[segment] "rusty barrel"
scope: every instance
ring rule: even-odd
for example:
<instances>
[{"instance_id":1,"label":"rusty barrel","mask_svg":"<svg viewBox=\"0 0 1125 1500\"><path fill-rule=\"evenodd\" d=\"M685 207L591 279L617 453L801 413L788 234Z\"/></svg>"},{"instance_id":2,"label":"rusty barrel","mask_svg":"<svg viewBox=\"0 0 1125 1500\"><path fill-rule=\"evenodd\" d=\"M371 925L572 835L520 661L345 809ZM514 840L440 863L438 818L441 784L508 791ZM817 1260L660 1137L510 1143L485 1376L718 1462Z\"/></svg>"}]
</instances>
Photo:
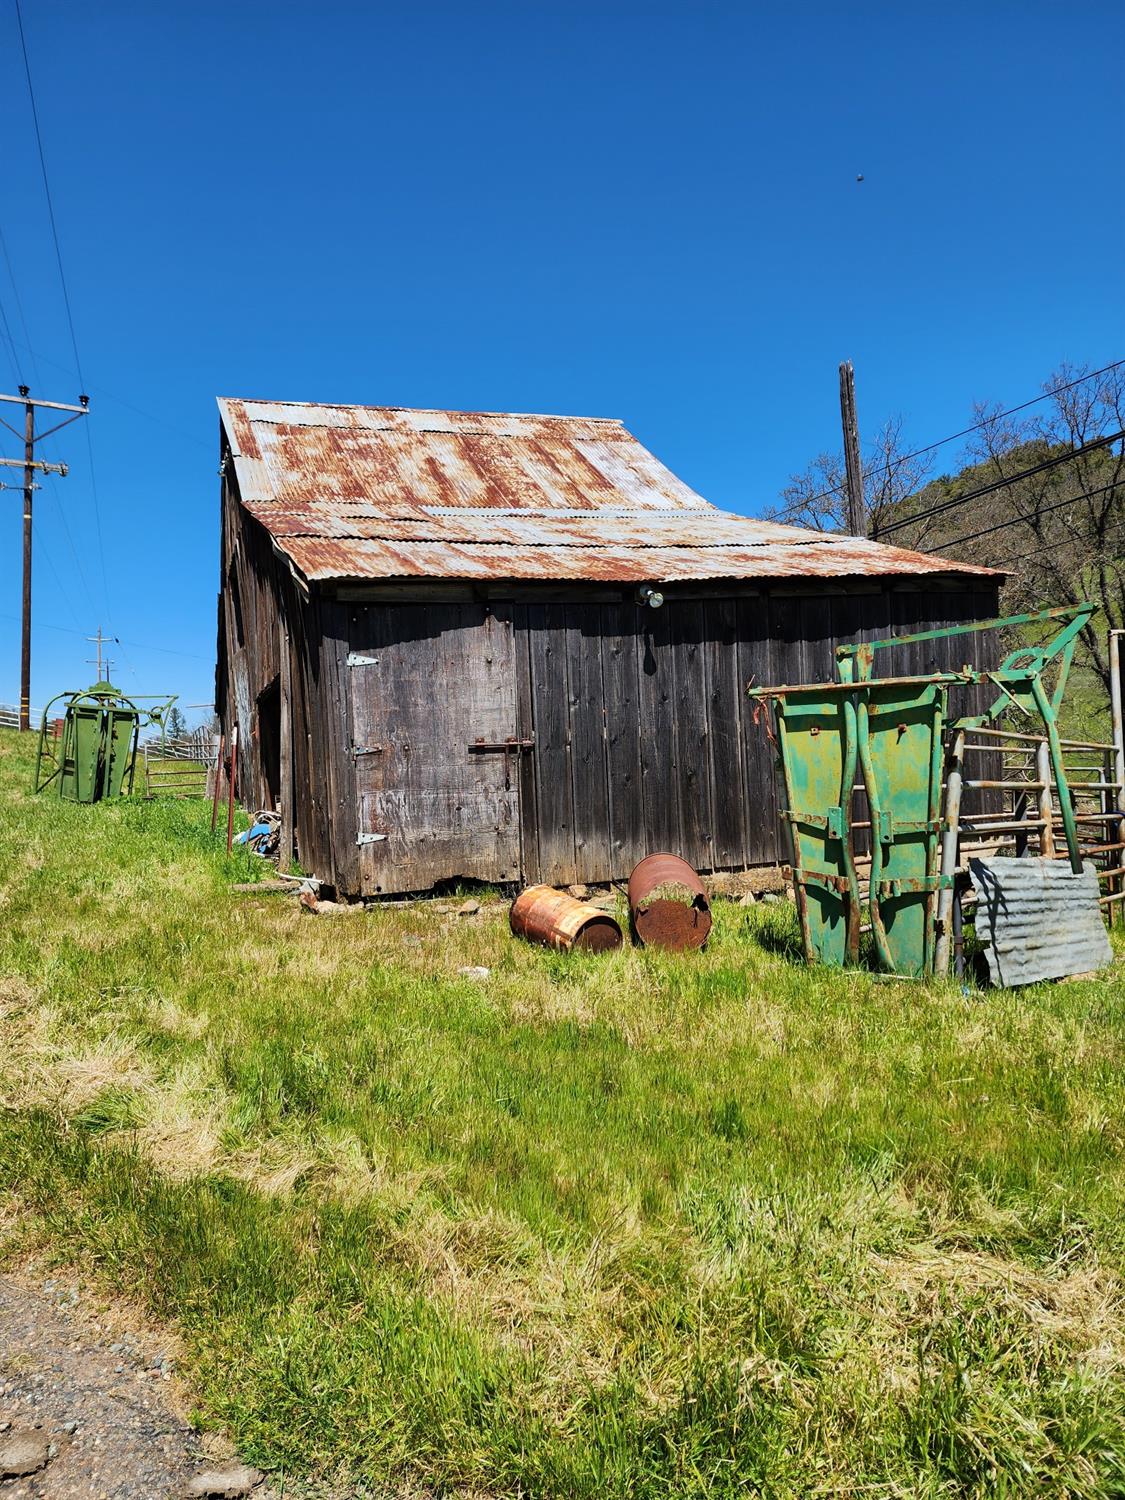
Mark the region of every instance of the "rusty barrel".
<instances>
[{"instance_id":1,"label":"rusty barrel","mask_svg":"<svg viewBox=\"0 0 1125 1500\"><path fill-rule=\"evenodd\" d=\"M588 951L603 951L619 947L622 942L622 933L618 924L611 916L546 885L536 885L524 889L513 903L510 912L510 925L513 933L528 940L562 950L580 949Z\"/></svg>"},{"instance_id":2,"label":"rusty barrel","mask_svg":"<svg viewBox=\"0 0 1125 1500\"><path fill-rule=\"evenodd\" d=\"M628 897L635 934L642 944L677 951L699 948L707 941L712 925L712 918L708 899L700 877L686 861L670 853L660 852L646 857L634 869L628 881Z\"/></svg>"}]
</instances>

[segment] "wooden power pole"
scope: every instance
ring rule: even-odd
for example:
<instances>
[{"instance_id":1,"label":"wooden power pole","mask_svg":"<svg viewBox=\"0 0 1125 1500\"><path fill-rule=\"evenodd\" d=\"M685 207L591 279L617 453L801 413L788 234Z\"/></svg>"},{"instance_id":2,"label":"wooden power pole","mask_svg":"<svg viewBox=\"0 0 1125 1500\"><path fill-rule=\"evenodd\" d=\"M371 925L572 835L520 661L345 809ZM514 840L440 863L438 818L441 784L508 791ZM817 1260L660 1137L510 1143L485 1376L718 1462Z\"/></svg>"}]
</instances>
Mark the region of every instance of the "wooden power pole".
<instances>
[{"instance_id":1,"label":"wooden power pole","mask_svg":"<svg viewBox=\"0 0 1125 1500\"><path fill-rule=\"evenodd\" d=\"M83 395L78 406L30 399L28 386L20 385L18 396L0 394L0 402L20 404L26 409L23 433L0 416L0 423L24 442L23 460L0 458L0 466L24 468L22 629L19 728L25 731L30 728L31 601L33 495L36 488L35 473L67 475L66 464L54 464L35 460L35 444L88 413L89 399ZM73 413L43 432L35 433L35 414L37 409Z\"/></svg>"},{"instance_id":2,"label":"wooden power pole","mask_svg":"<svg viewBox=\"0 0 1125 1500\"><path fill-rule=\"evenodd\" d=\"M839 365L840 399L847 486L847 510L848 530L852 535L864 537L867 532L867 522L855 400L854 367L849 359Z\"/></svg>"}]
</instances>

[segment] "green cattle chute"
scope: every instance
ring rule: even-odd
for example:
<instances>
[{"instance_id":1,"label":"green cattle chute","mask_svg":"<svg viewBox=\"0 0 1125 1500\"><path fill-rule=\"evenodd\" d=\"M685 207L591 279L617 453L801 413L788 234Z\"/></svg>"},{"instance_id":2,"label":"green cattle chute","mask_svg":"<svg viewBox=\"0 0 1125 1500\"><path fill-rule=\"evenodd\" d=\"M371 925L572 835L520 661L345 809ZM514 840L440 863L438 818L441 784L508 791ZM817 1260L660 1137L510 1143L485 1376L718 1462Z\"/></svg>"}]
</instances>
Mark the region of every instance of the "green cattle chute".
<instances>
[{"instance_id":1,"label":"green cattle chute","mask_svg":"<svg viewBox=\"0 0 1125 1500\"><path fill-rule=\"evenodd\" d=\"M52 699L43 713L38 741L33 788L36 793L51 788L63 799L86 804L132 792L139 729L149 724L163 725L164 717L175 698L161 698L157 707L143 708L104 680L89 689L61 694ZM49 733L56 706L65 704L58 739Z\"/></svg>"},{"instance_id":2,"label":"green cattle chute","mask_svg":"<svg viewBox=\"0 0 1125 1500\"><path fill-rule=\"evenodd\" d=\"M1078 636L1095 609L1085 604L841 647L837 652L839 681L753 689L752 696L773 701L792 850L792 871L807 961L837 966L858 962L862 900L867 901L873 950L880 969L916 977L934 973L940 889L952 886L953 874L941 872L942 778L945 733L991 724L1013 707L1027 720L1041 722L1047 740L1072 870L1081 869L1074 813L1058 736L1057 716ZM874 677L875 654L889 648L990 629L1019 629L1037 623L1060 627L1045 646L1019 646L994 670L961 669L922 676ZM1000 693L985 713L951 719L948 707L950 686L990 685ZM862 892L856 869L857 836L870 844L870 874ZM1058 667L1054 690L1048 694L1042 675L1049 665ZM857 812L859 793L866 802L866 812Z\"/></svg>"}]
</instances>

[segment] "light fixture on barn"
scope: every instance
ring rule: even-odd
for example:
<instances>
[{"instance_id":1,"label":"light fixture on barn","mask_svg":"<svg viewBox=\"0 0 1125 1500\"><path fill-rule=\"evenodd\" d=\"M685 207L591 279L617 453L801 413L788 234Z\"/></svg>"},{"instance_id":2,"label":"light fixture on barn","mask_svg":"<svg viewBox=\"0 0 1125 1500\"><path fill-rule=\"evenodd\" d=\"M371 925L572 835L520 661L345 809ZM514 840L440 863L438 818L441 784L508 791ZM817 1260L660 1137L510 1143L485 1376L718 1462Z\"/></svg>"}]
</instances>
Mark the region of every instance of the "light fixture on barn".
<instances>
[{"instance_id":1,"label":"light fixture on barn","mask_svg":"<svg viewBox=\"0 0 1125 1500\"><path fill-rule=\"evenodd\" d=\"M646 605L653 609L659 609L665 603L663 593L650 585L644 585L639 588L637 594L637 602L642 605Z\"/></svg>"}]
</instances>

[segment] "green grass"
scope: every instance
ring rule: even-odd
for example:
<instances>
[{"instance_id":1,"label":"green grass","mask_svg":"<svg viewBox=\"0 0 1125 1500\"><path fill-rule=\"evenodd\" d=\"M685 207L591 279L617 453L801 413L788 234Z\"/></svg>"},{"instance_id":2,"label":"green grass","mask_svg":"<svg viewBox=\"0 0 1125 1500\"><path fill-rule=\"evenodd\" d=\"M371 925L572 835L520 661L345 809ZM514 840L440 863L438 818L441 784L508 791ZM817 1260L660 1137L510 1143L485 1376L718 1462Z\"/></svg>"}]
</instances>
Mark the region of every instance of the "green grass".
<instances>
[{"instance_id":1,"label":"green grass","mask_svg":"<svg viewBox=\"0 0 1125 1500\"><path fill-rule=\"evenodd\" d=\"M798 961L791 908L717 904L714 938L703 955L556 955L512 940L500 902L464 919L419 906L314 918L281 896L230 891L254 864L224 855L203 803L127 801L82 808L27 796L29 744L0 735L0 1191L19 1207L18 1224L179 1327L202 1423L225 1426L248 1459L301 1479L420 1483L441 1494L572 1497L1125 1495L1124 1040L1121 976L998 994L808 970ZM482 982L457 973L478 963L492 970Z\"/></svg>"}]
</instances>

